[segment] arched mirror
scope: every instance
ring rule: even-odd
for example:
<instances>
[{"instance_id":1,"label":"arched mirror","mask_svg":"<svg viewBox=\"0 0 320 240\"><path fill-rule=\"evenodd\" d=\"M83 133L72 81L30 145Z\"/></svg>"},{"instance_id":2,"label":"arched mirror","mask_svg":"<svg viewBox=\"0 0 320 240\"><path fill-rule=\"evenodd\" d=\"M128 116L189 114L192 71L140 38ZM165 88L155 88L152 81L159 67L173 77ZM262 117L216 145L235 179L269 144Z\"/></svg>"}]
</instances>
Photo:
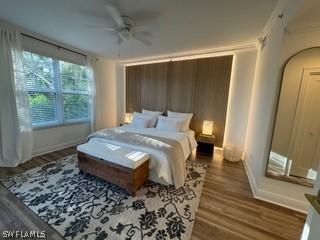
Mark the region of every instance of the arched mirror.
<instances>
[{"instance_id":1,"label":"arched mirror","mask_svg":"<svg viewBox=\"0 0 320 240\"><path fill-rule=\"evenodd\" d=\"M281 87L274 129L266 174L267 176L308 186L313 186L313 182L316 178L317 171L320 166L320 47L303 50L291 57L287 62L284 68Z\"/></svg>"}]
</instances>

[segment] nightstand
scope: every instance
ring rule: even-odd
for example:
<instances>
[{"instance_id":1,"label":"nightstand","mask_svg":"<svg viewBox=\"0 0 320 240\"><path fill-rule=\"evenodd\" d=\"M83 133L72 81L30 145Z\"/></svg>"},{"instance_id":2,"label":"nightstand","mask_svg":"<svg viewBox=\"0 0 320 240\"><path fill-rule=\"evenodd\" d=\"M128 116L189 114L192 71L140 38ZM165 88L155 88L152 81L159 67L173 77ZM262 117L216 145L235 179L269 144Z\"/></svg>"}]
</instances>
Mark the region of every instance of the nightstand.
<instances>
[{"instance_id":1,"label":"nightstand","mask_svg":"<svg viewBox=\"0 0 320 240\"><path fill-rule=\"evenodd\" d=\"M204 155L211 156L213 156L214 150L215 135L211 135L199 134L196 138L198 144L197 149L197 153Z\"/></svg>"}]
</instances>

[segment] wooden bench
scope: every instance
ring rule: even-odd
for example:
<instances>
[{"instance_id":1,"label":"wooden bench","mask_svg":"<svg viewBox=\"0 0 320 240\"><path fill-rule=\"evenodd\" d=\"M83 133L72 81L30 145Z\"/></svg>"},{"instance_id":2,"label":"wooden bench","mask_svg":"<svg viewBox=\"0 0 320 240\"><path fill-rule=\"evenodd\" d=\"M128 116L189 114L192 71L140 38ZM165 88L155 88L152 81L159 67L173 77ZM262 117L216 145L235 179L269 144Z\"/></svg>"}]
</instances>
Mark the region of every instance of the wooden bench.
<instances>
[{"instance_id":1,"label":"wooden bench","mask_svg":"<svg viewBox=\"0 0 320 240\"><path fill-rule=\"evenodd\" d=\"M125 189L133 195L131 196L135 196L136 192L148 179L149 165L149 154L110 144L94 143L88 142L88 143L77 146L78 154L78 168L83 171L115 184Z\"/></svg>"}]
</instances>

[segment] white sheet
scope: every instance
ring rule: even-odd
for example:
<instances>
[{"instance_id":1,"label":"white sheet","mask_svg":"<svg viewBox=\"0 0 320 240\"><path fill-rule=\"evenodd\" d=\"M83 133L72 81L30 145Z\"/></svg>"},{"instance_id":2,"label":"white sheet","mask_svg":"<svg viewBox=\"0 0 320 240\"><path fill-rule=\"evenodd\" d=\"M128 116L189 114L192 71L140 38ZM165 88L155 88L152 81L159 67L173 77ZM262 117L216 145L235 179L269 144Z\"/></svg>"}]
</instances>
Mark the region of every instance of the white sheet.
<instances>
[{"instance_id":1,"label":"white sheet","mask_svg":"<svg viewBox=\"0 0 320 240\"><path fill-rule=\"evenodd\" d=\"M121 146L148 153L150 156L150 163L149 168L153 173L149 175L153 178L151 180L162 183L173 184L172 175L169 162L166 155L163 152L141 146L138 147L128 143L121 142L99 138L90 138L89 142L107 143L111 143L116 145ZM125 125L118 128L123 128L127 131L131 132L144 134L158 136L175 140L181 144L183 150L185 161L189 156L192 151L197 145L196 141L194 137L194 132L190 130L191 131L185 132L174 132L160 131L155 128L150 128L140 129L134 128L129 125ZM156 175L158 179L154 179Z\"/></svg>"},{"instance_id":2,"label":"white sheet","mask_svg":"<svg viewBox=\"0 0 320 240\"><path fill-rule=\"evenodd\" d=\"M196 140L195 137L195 132L193 130L189 130L186 132L184 133L186 134L188 138L190 143L191 151L195 149L197 146L198 145Z\"/></svg>"}]
</instances>

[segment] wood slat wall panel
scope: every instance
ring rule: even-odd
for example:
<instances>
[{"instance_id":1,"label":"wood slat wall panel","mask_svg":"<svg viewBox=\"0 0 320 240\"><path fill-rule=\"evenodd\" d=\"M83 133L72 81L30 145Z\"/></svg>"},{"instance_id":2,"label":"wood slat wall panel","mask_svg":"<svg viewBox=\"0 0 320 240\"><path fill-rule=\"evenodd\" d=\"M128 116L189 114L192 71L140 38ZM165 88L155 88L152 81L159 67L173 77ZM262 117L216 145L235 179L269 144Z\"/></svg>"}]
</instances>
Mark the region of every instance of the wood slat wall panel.
<instances>
[{"instance_id":1,"label":"wood slat wall panel","mask_svg":"<svg viewBox=\"0 0 320 240\"><path fill-rule=\"evenodd\" d=\"M230 80L233 56L224 56L222 57L199 59L197 61L195 88L194 104L193 111L194 115L191 127L197 132L201 132L203 120L214 120L214 132L216 139L216 145L222 148L223 141L226 118Z\"/></svg>"},{"instance_id":2,"label":"wood slat wall panel","mask_svg":"<svg viewBox=\"0 0 320 240\"><path fill-rule=\"evenodd\" d=\"M142 111L141 100L141 85L143 73L143 65L138 65L140 66L131 67L127 67L126 70L126 112Z\"/></svg>"},{"instance_id":3,"label":"wood slat wall panel","mask_svg":"<svg viewBox=\"0 0 320 240\"><path fill-rule=\"evenodd\" d=\"M193 112L194 90L195 81L196 73L196 68L197 60L189 60L187 61L176 61L171 63L169 67L168 90L168 110L183 112Z\"/></svg>"},{"instance_id":4,"label":"wood slat wall panel","mask_svg":"<svg viewBox=\"0 0 320 240\"><path fill-rule=\"evenodd\" d=\"M141 77L141 104L142 108L155 111L166 111L167 105L167 90L168 68L168 62L163 63L158 63L154 64L142 65L143 69L143 73Z\"/></svg>"},{"instance_id":5,"label":"wood slat wall panel","mask_svg":"<svg viewBox=\"0 0 320 240\"><path fill-rule=\"evenodd\" d=\"M228 100L229 88L233 56L221 56L223 57L208 58L169 62L132 66L126 67L126 112L140 111L144 108L149 110L164 111L169 110L183 112L194 112L194 117L191 124L191 128L197 133L201 133L203 120L213 120L215 123L214 133L216 137L216 146L222 147L223 141Z\"/></svg>"}]
</instances>

